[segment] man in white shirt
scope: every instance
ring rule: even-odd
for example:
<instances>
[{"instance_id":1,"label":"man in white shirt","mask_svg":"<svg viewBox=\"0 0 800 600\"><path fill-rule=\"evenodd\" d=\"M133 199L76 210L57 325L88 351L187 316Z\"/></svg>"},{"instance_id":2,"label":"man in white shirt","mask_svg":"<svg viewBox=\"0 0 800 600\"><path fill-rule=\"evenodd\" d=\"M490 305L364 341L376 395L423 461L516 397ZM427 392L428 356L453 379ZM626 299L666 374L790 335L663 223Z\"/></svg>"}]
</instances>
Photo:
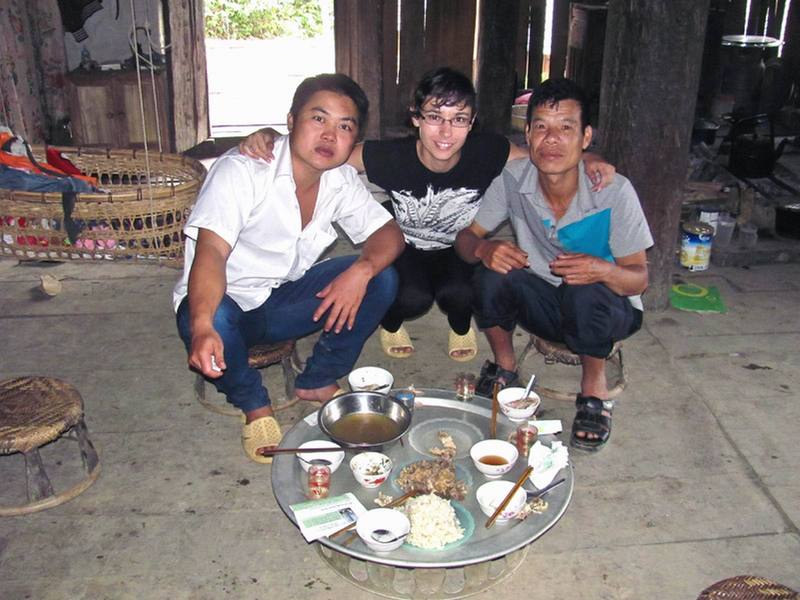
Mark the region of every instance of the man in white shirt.
<instances>
[{"instance_id":1,"label":"man in white shirt","mask_svg":"<svg viewBox=\"0 0 800 600\"><path fill-rule=\"evenodd\" d=\"M206 376L246 417L242 437L245 453L256 462L271 462L261 451L277 445L282 437L259 373L247 366L248 346L294 339L323 329L303 372L297 378L297 396L304 400L326 401L337 391L336 380L350 371L364 344L393 301L397 288L397 273L389 266L403 249L403 237L394 219L367 191L353 168L345 165L367 116L368 100L359 86L345 75L324 74L304 80L296 90L288 118L289 136L277 142L272 164L242 155L235 149L222 156L211 169L184 230L187 236L184 272L173 293L179 331L189 353L188 364ZM336 240L335 221L355 244L363 243L362 254L314 262Z\"/></svg>"}]
</instances>

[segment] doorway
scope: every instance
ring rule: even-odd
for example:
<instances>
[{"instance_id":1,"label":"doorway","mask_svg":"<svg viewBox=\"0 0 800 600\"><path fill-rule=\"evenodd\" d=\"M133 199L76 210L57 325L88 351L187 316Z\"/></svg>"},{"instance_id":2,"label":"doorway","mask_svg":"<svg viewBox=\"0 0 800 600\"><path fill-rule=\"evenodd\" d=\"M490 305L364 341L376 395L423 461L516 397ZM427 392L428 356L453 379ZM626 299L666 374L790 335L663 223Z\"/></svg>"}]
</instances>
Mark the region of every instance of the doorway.
<instances>
[{"instance_id":1,"label":"doorway","mask_svg":"<svg viewBox=\"0 0 800 600\"><path fill-rule=\"evenodd\" d=\"M333 16L333 0L205 0L204 22L209 98L209 117L212 137L240 137L267 125L286 133L286 118L295 88L306 77L320 73L335 71Z\"/></svg>"}]
</instances>

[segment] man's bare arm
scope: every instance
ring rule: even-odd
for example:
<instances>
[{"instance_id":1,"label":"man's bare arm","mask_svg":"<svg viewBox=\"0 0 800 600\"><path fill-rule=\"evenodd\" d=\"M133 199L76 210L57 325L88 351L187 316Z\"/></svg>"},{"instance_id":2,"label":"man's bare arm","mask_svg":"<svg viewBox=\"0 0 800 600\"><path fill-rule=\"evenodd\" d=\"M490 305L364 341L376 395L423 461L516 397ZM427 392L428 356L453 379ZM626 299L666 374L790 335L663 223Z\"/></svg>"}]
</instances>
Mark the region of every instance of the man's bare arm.
<instances>
[{"instance_id":1,"label":"man's bare arm","mask_svg":"<svg viewBox=\"0 0 800 600\"><path fill-rule=\"evenodd\" d=\"M252 158L259 158L271 162L274 158L273 150L274 148L274 142L283 135L276 130L270 127L266 127L252 133L239 143L239 151L243 154ZM363 143L358 143L353 149L348 159L347 163L353 167L361 174L365 169L363 161Z\"/></svg>"},{"instance_id":2,"label":"man's bare arm","mask_svg":"<svg viewBox=\"0 0 800 600\"><path fill-rule=\"evenodd\" d=\"M190 328L192 336L188 360L189 364L207 376L213 378L221 377L221 371L212 369L212 355L219 369L225 370L223 342L213 327L213 317L223 297L226 287L225 265L232 248L219 236L210 230L200 229L196 245L194 258L189 276L188 289L188 297L190 317Z\"/></svg>"}]
</instances>

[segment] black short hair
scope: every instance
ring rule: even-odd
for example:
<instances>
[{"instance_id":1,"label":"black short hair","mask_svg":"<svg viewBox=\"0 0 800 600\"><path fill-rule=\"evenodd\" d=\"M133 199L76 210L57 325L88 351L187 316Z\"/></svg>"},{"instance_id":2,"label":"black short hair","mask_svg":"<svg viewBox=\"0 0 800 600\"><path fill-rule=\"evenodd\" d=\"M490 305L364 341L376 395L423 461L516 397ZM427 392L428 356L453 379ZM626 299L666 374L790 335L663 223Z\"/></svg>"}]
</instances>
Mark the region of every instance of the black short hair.
<instances>
[{"instance_id":1,"label":"black short hair","mask_svg":"<svg viewBox=\"0 0 800 600\"><path fill-rule=\"evenodd\" d=\"M527 110L526 125L530 125L534 109L539 106L547 105L552 108L562 100L575 100L580 105L581 121L581 128L583 132L589 124L589 103L587 95L579 85L570 79L562 78L551 78L534 87L529 100Z\"/></svg>"},{"instance_id":2,"label":"black short hair","mask_svg":"<svg viewBox=\"0 0 800 600\"><path fill-rule=\"evenodd\" d=\"M330 91L350 98L356 106L358 113L359 138L362 133L368 117L369 102L365 93L361 87L349 77L343 74L336 73L320 74L304 79L295 90L290 110L295 119L314 93L321 91Z\"/></svg>"},{"instance_id":3,"label":"black short hair","mask_svg":"<svg viewBox=\"0 0 800 600\"><path fill-rule=\"evenodd\" d=\"M461 72L448 67L440 67L426 73L419 82L412 96L412 113L419 113L426 101L432 99L437 107L444 106L457 106L464 105L471 108L475 113L476 97L475 89L469 78Z\"/></svg>"}]
</instances>

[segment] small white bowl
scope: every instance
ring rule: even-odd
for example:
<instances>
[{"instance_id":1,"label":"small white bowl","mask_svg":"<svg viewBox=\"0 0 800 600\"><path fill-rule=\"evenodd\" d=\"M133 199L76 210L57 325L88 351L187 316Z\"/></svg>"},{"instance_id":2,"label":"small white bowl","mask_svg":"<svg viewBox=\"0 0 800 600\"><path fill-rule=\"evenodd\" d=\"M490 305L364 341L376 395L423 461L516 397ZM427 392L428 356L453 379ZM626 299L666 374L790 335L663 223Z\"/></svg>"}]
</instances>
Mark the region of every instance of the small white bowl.
<instances>
[{"instance_id":1,"label":"small white bowl","mask_svg":"<svg viewBox=\"0 0 800 600\"><path fill-rule=\"evenodd\" d=\"M476 498L483 513L490 517L494 512L511 489L516 483L508 481L490 481L480 486L476 491ZM496 522L506 521L517 516L524 506L527 500L527 495L524 489L520 488L514 494L505 508L496 519Z\"/></svg>"},{"instance_id":2,"label":"small white bowl","mask_svg":"<svg viewBox=\"0 0 800 600\"><path fill-rule=\"evenodd\" d=\"M512 387L501 390L498 394L498 402L501 410L511 421L518 422L524 421L532 417L539 406L541 401L540 397L535 393L531 391L527 398L533 402L525 408L516 408L509 406L510 403L522 399L525 392L525 388L519 387Z\"/></svg>"},{"instance_id":3,"label":"small white bowl","mask_svg":"<svg viewBox=\"0 0 800 600\"><path fill-rule=\"evenodd\" d=\"M509 442L493 439L481 441L473 445L470 450L470 455L476 468L486 477L490 479L497 479L512 469L519 455L517 448ZM496 462L492 458L496 459Z\"/></svg>"},{"instance_id":4,"label":"small white bowl","mask_svg":"<svg viewBox=\"0 0 800 600\"><path fill-rule=\"evenodd\" d=\"M356 369L348 375L348 382L352 391L372 391L380 393L388 393L391 389L394 382L394 378L390 372L382 368L369 366Z\"/></svg>"},{"instance_id":5,"label":"small white bowl","mask_svg":"<svg viewBox=\"0 0 800 600\"><path fill-rule=\"evenodd\" d=\"M362 486L369 489L378 487L385 482L388 478L393 466L392 460L387 455L376 452L363 452L353 457L350 462L350 467L356 480Z\"/></svg>"},{"instance_id":6,"label":"small white bowl","mask_svg":"<svg viewBox=\"0 0 800 600\"><path fill-rule=\"evenodd\" d=\"M403 543L410 530L410 522L406 515L399 511L387 508L378 508L367 511L359 517L356 527L356 532L365 544L372 550L376 552L388 552L399 548ZM384 534L388 539L399 538L389 542L376 541L371 535L378 530L385 530L390 533Z\"/></svg>"},{"instance_id":7,"label":"small white bowl","mask_svg":"<svg viewBox=\"0 0 800 600\"><path fill-rule=\"evenodd\" d=\"M297 455L299 462L304 471L308 472L311 462L315 459L322 459L330 462L329 466L332 473L336 471L343 461L344 457L344 450L338 451L334 450L330 452L298 453ZM334 442L327 440L311 440L300 445L299 448L323 448L342 449L339 445Z\"/></svg>"}]
</instances>

